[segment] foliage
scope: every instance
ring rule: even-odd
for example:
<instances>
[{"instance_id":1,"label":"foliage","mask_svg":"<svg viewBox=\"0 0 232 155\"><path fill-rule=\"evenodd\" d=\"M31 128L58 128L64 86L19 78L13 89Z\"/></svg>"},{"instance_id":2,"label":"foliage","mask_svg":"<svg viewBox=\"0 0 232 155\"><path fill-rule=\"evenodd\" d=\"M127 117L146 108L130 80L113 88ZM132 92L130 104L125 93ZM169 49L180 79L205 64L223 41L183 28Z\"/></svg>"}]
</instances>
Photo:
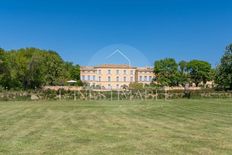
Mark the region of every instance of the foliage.
<instances>
[{"instance_id":1,"label":"foliage","mask_svg":"<svg viewBox=\"0 0 232 155\"><path fill-rule=\"evenodd\" d=\"M175 59L170 58L166 58L161 60L155 61L154 66L154 71L156 75L156 81L159 83L163 86L174 86L178 85L180 75L179 74L178 69L178 65L175 60Z\"/></svg>"},{"instance_id":2,"label":"foliage","mask_svg":"<svg viewBox=\"0 0 232 155\"><path fill-rule=\"evenodd\" d=\"M207 81L208 81L213 79L215 72L212 68L211 70L211 65L207 62L199 60L193 60L189 62L183 60L181 61L177 64L175 60L171 58L168 58L156 61L154 67L154 71L157 77L156 78L156 82L162 86L178 86L182 85L183 86L188 83L190 82L195 83L197 87L202 81L204 85Z\"/></svg>"},{"instance_id":3,"label":"foliage","mask_svg":"<svg viewBox=\"0 0 232 155\"><path fill-rule=\"evenodd\" d=\"M4 65L5 65L4 61L3 57L4 58L5 51L1 48L0 49L0 78L1 80L1 76L4 72L4 67L5 69Z\"/></svg>"},{"instance_id":4,"label":"foliage","mask_svg":"<svg viewBox=\"0 0 232 155\"><path fill-rule=\"evenodd\" d=\"M44 54L44 62L43 60L45 74L45 81L46 85L63 85L65 81L65 64L61 57L55 52L51 51L48 51L48 52Z\"/></svg>"},{"instance_id":5,"label":"foliage","mask_svg":"<svg viewBox=\"0 0 232 155\"><path fill-rule=\"evenodd\" d=\"M225 88L223 89L228 89L232 90L232 44L228 45L230 46L227 46L224 54L219 65L217 66L216 71L215 81L219 86Z\"/></svg>"},{"instance_id":6,"label":"foliage","mask_svg":"<svg viewBox=\"0 0 232 155\"><path fill-rule=\"evenodd\" d=\"M181 74L186 74L187 72L187 68L188 62L183 60L181 61L180 61L178 65L179 65L179 69Z\"/></svg>"},{"instance_id":7,"label":"foliage","mask_svg":"<svg viewBox=\"0 0 232 155\"><path fill-rule=\"evenodd\" d=\"M35 48L24 48L17 50L5 51L1 49L0 52L0 61L1 65L0 70L0 85L7 89L33 89L38 88L44 85L64 85L66 81L71 79L76 80L80 80L79 71L79 66L63 61L62 59L56 52L48 50L43 50Z\"/></svg>"},{"instance_id":8,"label":"foliage","mask_svg":"<svg viewBox=\"0 0 232 155\"><path fill-rule=\"evenodd\" d=\"M188 68L187 69L188 62L183 60L181 61L180 61L178 65L179 65L179 84L183 86L185 86L185 84L189 83L189 79Z\"/></svg>"},{"instance_id":9,"label":"foliage","mask_svg":"<svg viewBox=\"0 0 232 155\"><path fill-rule=\"evenodd\" d=\"M202 82L205 84L208 80L212 80L210 78L211 65L208 62L199 60L193 60L191 61L187 64L187 68L190 76L191 81L196 84L196 86L200 85L198 84Z\"/></svg>"}]
</instances>

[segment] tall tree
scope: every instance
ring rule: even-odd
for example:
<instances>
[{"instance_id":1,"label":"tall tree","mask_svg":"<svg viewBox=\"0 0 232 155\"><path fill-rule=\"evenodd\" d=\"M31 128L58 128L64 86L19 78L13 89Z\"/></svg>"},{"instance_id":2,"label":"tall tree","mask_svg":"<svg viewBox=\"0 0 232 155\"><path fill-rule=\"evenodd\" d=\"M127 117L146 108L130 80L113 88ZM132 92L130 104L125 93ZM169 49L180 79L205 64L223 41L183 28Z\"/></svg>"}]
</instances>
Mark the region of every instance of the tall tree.
<instances>
[{"instance_id":1,"label":"tall tree","mask_svg":"<svg viewBox=\"0 0 232 155\"><path fill-rule=\"evenodd\" d=\"M179 79L179 83L183 86L185 86L186 83L189 83L188 77L188 73L187 70L188 72L187 66L188 62L183 60L181 61L180 61L178 65L179 65L179 77L180 75Z\"/></svg>"},{"instance_id":2,"label":"tall tree","mask_svg":"<svg viewBox=\"0 0 232 155\"><path fill-rule=\"evenodd\" d=\"M226 47L225 52L222 58L221 59L220 64L217 66L216 71L215 81L217 84L225 89L229 89L232 90L232 44L231 44Z\"/></svg>"},{"instance_id":3,"label":"tall tree","mask_svg":"<svg viewBox=\"0 0 232 155\"><path fill-rule=\"evenodd\" d=\"M187 66L190 76L191 81L196 84L197 87L199 84L199 83L203 82L204 85L208 80L212 80L210 78L211 66L208 62L199 60L193 60L189 62Z\"/></svg>"},{"instance_id":4,"label":"tall tree","mask_svg":"<svg viewBox=\"0 0 232 155\"><path fill-rule=\"evenodd\" d=\"M44 81L42 67L42 54L41 56L42 51L38 49L34 48L29 48L25 49L21 49L17 51L16 64L18 72L17 77L18 75L17 79L20 80L24 89L31 89L36 88L41 86Z\"/></svg>"},{"instance_id":5,"label":"tall tree","mask_svg":"<svg viewBox=\"0 0 232 155\"><path fill-rule=\"evenodd\" d=\"M181 61L180 61L178 65L179 65L180 73L183 74L187 72L187 65L189 63L183 60Z\"/></svg>"},{"instance_id":6,"label":"tall tree","mask_svg":"<svg viewBox=\"0 0 232 155\"><path fill-rule=\"evenodd\" d=\"M163 86L177 86L179 84L179 80L178 65L175 60L176 59L170 58L166 58L161 60L155 61L154 66L154 71L156 75L156 81Z\"/></svg>"},{"instance_id":7,"label":"tall tree","mask_svg":"<svg viewBox=\"0 0 232 155\"><path fill-rule=\"evenodd\" d=\"M44 57L45 57L43 62L45 71L46 72L45 79L47 85L61 85L59 84L64 83L62 75L64 75L65 74L61 71L65 71L63 69L64 65L64 61L62 59L56 52L52 51L48 51L47 53L44 53Z\"/></svg>"},{"instance_id":8,"label":"tall tree","mask_svg":"<svg viewBox=\"0 0 232 155\"><path fill-rule=\"evenodd\" d=\"M74 65L71 71L71 78L75 80L80 80L80 66L78 65Z\"/></svg>"},{"instance_id":9,"label":"tall tree","mask_svg":"<svg viewBox=\"0 0 232 155\"><path fill-rule=\"evenodd\" d=\"M63 72L62 76L63 80L62 78L63 84L66 81L71 80L75 80L78 82L75 84L79 85L80 83L80 66L78 65L74 65L73 63L69 62L65 62L64 64L62 74Z\"/></svg>"},{"instance_id":10,"label":"tall tree","mask_svg":"<svg viewBox=\"0 0 232 155\"><path fill-rule=\"evenodd\" d=\"M5 53L3 49L1 47L0 50L0 76L3 72L4 66L3 67L4 62L3 61L4 53Z\"/></svg>"},{"instance_id":11,"label":"tall tree","mask_svg":"<svg viewBox=\"0 0 232 155\"><path fill-rule=\"evenodd\" d=\"M20 82L17 78L17 75L18 71L16 67L17 67L16 62L16 57L18 57L14 54L16 54L15 51L10 51L12 52L5 52L2 61L3 59L3 66L2 64L3 71L1 75L1 79L0 83L2 87L9 89L13 87L17 88L20 87Z\"/></svg>"},{"instance_id":12,"label":"tall tree","mask_svg":"<svg viewBox=\"0 0 232 155\"><path fill-rule=\"evenodd\" d=\"M78 65L73 65L72 63L68 63L64 62L60 56L56 52L52 51L48 51L35 48L25 48L17 50L13 50L5 52L3 49L0 49L0 85L8 89L32 89L40 87L44 85L58 85L65 84L65 80L71 79L72 76L76 78L75 80L79 78L80 74L78 70Z\"/></svg>"},{"instance_id":13,"label":"tall tree","mask_svg":"<svg viewBox=\"0 0 232 155\"><path fill-rule=\"evenodd\" d=\"M4 60L4 54L5 56L4 52L5 53L3 49L1 47L0 50L0 86L3 85L3 80L4 74L6 71L5 70L6 68Z\"/></svg>"}]
</instances>

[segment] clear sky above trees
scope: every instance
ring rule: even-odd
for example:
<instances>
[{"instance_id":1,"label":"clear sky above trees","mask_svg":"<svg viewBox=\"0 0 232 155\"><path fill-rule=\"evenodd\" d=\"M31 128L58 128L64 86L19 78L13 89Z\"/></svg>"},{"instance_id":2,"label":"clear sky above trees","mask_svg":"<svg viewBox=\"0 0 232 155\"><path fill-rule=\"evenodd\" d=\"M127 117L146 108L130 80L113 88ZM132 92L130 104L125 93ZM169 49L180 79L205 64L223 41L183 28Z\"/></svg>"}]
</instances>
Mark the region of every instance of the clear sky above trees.
<instances>
[{"instance_id":1,"label":"clear sky above trees","mask_svg":"<svg viewBox=\"0 0 232 155\"><path fill-rule=\"evenodd\" d=\"M156 60L167 57L173 57L178 61L182 60L199 59L209 61L213 66L220 62L219 59L223 53L223 48L231 42L232 34L232 20L230 20L232 16L232 2L228 0L157 0L153 2L149 0L145 1L123 0L116 1L100 0L101 1L56 0L35 0L31 1L27 0L0 0L0 47L8 50L26 47L36 47L44 49L52 49L56 51L66 60L85 65L94 54L102 48L116 43L120 43L132 46L142 52L149 60L151 64Z\"/></svg>"}]
</instances>

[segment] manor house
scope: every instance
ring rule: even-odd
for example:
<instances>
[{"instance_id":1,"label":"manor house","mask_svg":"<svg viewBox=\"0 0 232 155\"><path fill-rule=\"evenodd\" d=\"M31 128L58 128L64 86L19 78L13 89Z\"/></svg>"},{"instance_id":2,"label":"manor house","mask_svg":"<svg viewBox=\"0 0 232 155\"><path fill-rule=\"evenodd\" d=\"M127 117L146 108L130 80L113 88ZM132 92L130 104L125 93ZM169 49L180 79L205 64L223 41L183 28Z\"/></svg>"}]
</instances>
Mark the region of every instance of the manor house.
<instances>
[{"instance_id":1,"label":"manor house","mask_svg":"<svg viewBox=\"0 0 232 155\"><path fill-rule=\"evenodd\" d=\"M80 73L82 81L87 83L91 86L97 86L101 88L102 89L120 89L124 86L129 86L130 83L135 82L141 83L145 85L146 84L150 84L152 80L155 76L153 72L153 68L149 67L133 67L128 65L120 64L122 65L110 64L102 64L104 65L94 66L81 66L81 73Z\"/></svg>"}]
</instances>

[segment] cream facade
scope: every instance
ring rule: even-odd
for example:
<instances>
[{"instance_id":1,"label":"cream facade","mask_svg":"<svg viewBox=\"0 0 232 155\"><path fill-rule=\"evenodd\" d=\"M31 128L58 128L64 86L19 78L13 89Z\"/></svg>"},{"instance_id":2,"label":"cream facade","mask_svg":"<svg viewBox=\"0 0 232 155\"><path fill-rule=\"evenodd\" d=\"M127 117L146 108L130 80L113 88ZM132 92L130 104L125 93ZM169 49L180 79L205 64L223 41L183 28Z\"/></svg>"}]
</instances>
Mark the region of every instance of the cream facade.
<instances>
[{"instance_id":1,"label":"cream facade","mask_svg":"<svg viewBox=\"0 0 232 155\"><path fill-rule=\"evenodd\" d=\"M102 89L120 89L124 86L129 86L129 84L133 82L137 82L145 84L150 84L152 80L155 76L153 72L153 69L148 67L132 67L128 65L121 65L107 64L103 64L105 65L93 66L81 66L81 79L83 82L87 82L90 86L98 86Z\"/></svg>"}]
</instances>

